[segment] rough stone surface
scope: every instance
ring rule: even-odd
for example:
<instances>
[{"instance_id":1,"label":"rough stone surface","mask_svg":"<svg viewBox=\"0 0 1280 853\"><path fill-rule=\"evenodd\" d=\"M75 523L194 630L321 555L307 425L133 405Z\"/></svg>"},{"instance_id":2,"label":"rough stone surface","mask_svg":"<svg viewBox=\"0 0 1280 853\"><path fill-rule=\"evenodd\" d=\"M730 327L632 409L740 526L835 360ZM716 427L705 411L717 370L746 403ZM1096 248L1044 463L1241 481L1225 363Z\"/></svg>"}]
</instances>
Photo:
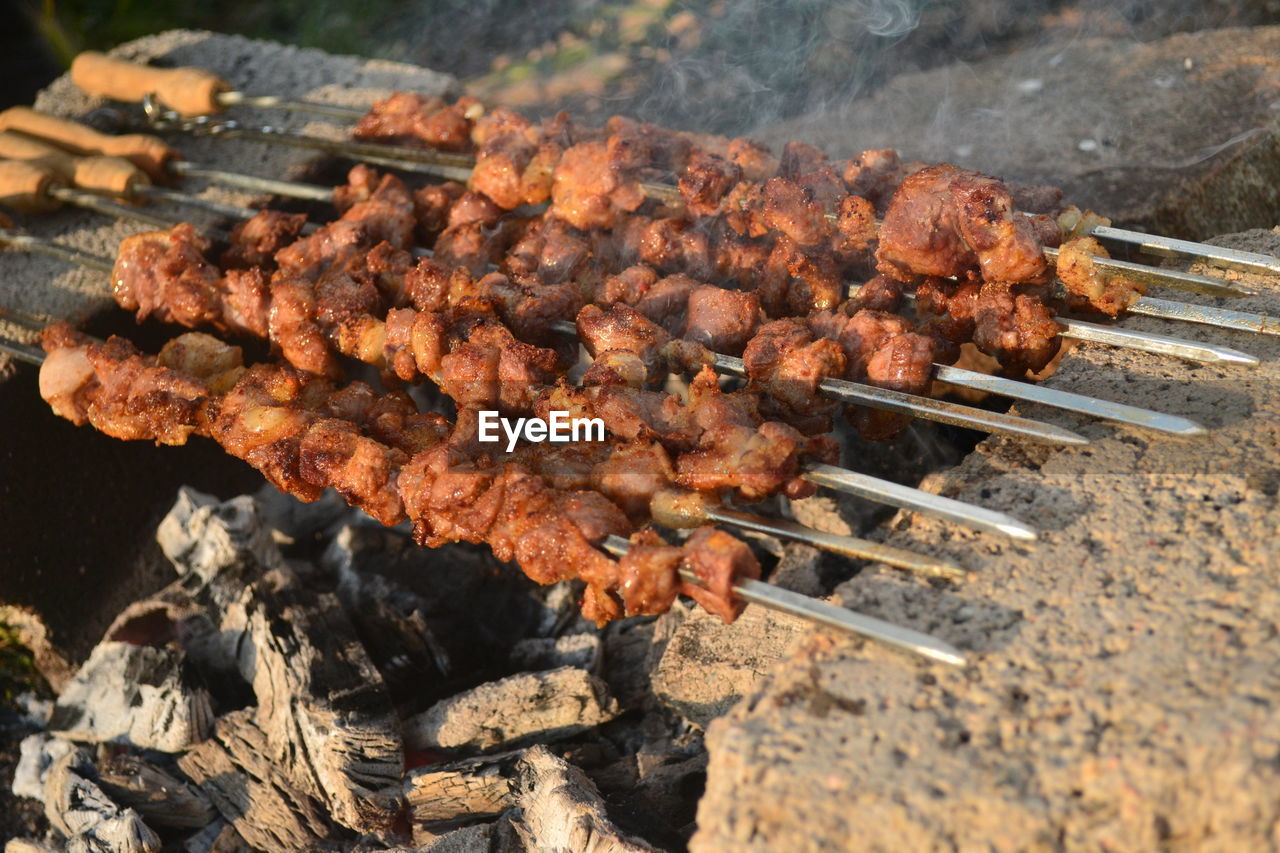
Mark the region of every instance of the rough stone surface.
<instances>
[{"instance_id":1,"label":"rough stone surface","mask_svg":"<svg viewBox=\"0 0 1280 853\"><path fill-rule=\"evenodd\" d=\"M705 726L754 690L764 674L772 668L805 633L804 625L799 620L757 607L750 607L735 622L729 625L700 609L692 609L676 630L652 675L652 691L664 705L699 726Z\"/></svg>"},{"instance_id":2,"label":"rough stone surface","mask_svg":"<svg viewBox=\"0 0 1280 853\"><path fill-rule=\"evenodd\" d=\"M916 517L887 538L891 543L951 555L976 571L961 588L936 589L885 570L865 572L837 590L846 606L933 633L969 651L971 664L963 670L923 664L847 639L815 635L707 732L711 763L691 850L987 849L992 850L1262 850L1279 846L1280 724L1280 552L1274 541L1280 526L1280 340L1131 317L1124 325L1226 344L1260 356L1260 368L1207 367L1091 345L1074 350L1048 385L1191 416L1212 429L1202 439L1176 440L1027 406L1020 412L1079 430L1094 440L1087 448L1051 449L1011 440L989 439L956 468L933 480L942 493L1019 515L1044 532L1028 547ZM1260 290L1232 307L1280 313L1280 285L1231 274ZM1279 229L1224 237L1222 244L1280 255Z\"/></svg>"},{"instance_id":3,"label":"rough stone surface","mask_svg":"<svg viewBox=\"0 0 1280 853\"><path fill-rule=\"evenodd\" d=\"M1126 40L1089 39L1028 49L1004 57L897 76L871 97L773 127L761 134L775 144L800 138L828 148L834 156L850 156L866 148L897 147L906 159L953 162L1013 179L1061 185L1071 201L1126 223L1169 235L1200 239L1214 234L1274 224L1280 211L1280 61L1280 27L1256 27L1181 34L1149 44Z\"/></svg>"}]
</instances>

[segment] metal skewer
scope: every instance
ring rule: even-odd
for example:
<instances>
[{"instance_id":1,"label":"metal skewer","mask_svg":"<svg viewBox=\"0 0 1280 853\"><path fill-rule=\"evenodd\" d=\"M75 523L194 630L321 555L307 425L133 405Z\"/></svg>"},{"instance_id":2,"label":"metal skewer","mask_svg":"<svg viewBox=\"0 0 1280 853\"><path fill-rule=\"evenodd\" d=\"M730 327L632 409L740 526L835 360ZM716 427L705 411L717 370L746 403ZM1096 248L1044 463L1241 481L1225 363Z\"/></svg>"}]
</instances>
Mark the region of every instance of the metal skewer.
<instances>
[{"instance_id":1,"label":"metal skewer","mask_svg":"<svg viewBox=\"0 0 1280 853\"><path fill-rule=\"evenodd\" d=\"M750 603L754 603L835 629L855 634L929 659L956 666L964 666L967 661L962 651L933 636L783 589L761 581L743 578L736 581L734 588L735 595ZM618 557L624 554L631 548L628 540L610 534L602 544L605 550ZM703 585L696 574L687 569L680 568L680 577L688 583Z\"/></svg>"},{"instance_id":2,"label":"metal skewer","mask_svg":"<svg viewBox=\"0 0 1280 853\"><path fill-rule=\"evenodd\" d=\"M1280 337L1280 319L1265 315L1147 297L1142 297L1129 307L1129 313L1207 325L1214 327Z\"/></svg>"},{"instance_id":3,"label":"metal skewer","mask_svg":"<svg viewBox=\"0 0 1280 853\"><path fill-rule=\"evenodd\" d=\"M1113 326L1105 326L1085 321L1056 317L1056 321L1063 327L1062 337L1089 342L1106 344L1206 363L1235 364L1245 366L1256 366L1261 362L1255 356L1223 346L1193 342L1149 332L1138 332Z\"/></svg>"},{"instance_id":4,"label":"metal skewer","mask_svg":"<svg viewBox=\"0 0 1280 853\"><path fill-rule=\"evenodd\" d=\"M1257 253L1155 235L1107 226L1095 226L1089 233L1094 237L1122 242L1135 246L1142 252L1163 257L1201 260L1216 267L1270 276L1280 276L1280 258Z\"/></svg>"}]
</instances>

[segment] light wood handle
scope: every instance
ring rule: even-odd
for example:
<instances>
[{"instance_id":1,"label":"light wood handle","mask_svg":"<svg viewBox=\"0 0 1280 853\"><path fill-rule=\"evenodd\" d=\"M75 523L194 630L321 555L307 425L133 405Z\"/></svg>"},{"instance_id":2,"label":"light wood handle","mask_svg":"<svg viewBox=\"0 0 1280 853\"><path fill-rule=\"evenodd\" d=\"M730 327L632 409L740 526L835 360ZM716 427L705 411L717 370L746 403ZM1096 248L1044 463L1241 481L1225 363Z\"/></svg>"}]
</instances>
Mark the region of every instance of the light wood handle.
<instances>
[{"instance_id":1,"label":"light wood handle","mask_svg":"<svg viewBox=\"0 0 1280 853\"><path fill-rule=\"evenodd\" d=\"M0 131L0 159L27 161L39 167L52 170L75 186L88 191L127 198L134 197L136 187L150 185L150 180L144 172L124 158L98 155L78 156L29 136L13 131Z\"/></svg>"},{"instance_id":2,"label":"light wood handle","mask_svg":"<svg viewBox=\"0 0 1280 853\"><path fill-rule=\"evenodd\" d=\"M162 104L186 116L203 115L218 112L221 108L217 101L217 94L231 88L227 83L209 71L196 68L157 68L109 56L100 52L88 51L78 55L72 63L70 73L73 83L86 92L119 101L140 102L146 94L154 94Z\"/></svg>"},{"instance_id":3,"label":"light wood handle","mask_svg":"<svg viewBox=\"0 0 1280 853\"><path fill-rule=\"evenodd\" d=\"M180 154L160 139L149 135L135 134L115 136L107 135L75 122L41 113L28 107L13 107L0 113L0 130L13 130L51 142L75 154L117 156L125 158L143 170L153 181L163 182L168 176L167 162L182 158Z\"/></svg>"},{"instance_id":4,"label":"light wood handle","mask_svg":"<svg viewBox=\"0 0 1280 853\"><path fill-rule=\"evenodd\" d=\"M0 205L24 213L46 213L57 209L61 204L48 194L50 187L63 184L62 180L53 170L43 169L28 161L0 161Z\"/></svg>"}]
</instances>

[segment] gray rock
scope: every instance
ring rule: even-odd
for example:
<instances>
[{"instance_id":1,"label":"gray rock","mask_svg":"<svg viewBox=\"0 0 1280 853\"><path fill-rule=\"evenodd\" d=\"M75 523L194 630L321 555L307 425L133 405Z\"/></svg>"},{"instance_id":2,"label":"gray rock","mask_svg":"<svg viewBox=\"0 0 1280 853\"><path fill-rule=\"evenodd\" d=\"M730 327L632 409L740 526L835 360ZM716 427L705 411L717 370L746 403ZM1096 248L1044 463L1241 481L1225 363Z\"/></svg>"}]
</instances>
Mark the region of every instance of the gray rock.
<instances>
[{"instance_id":1,"label":"gray rock","mask_svg":"<svg viewBox=\"0 0 1280 853\"><path fill-rule=\"evenodd\" d=\"M897 76L872 96L773 127L760 134L775 144L799 138L828 148L834 156L849 157L866 148L898 147L905 159L951 162L1017 180L1060 185L1071 202L1154 232L1197 239L1225 231L1272 225L1280 208L1279 73L1272 59L1280 52L1280 26L1180 34L1147 44L1128 40L1089 39L1026 49L1007 56Z\"/></svg>"},{"instance_id":2,"label":"gray rock","mask_svg":"<svg viewBox=\"0 0 1280 853\"><path fill-rule=\"evenodd\" d=\"M1161 848L1235 850L1274 847L1280 780L1280 676L1275 625L1280 624L1280 554L1273 541L1280 524L1280 340L1129 317L1126 326L1227 344L1261 356L1257 370L1198 366L1121 350L1082 346L1067 356L1048 385L1191 416L1213 429L1204 439L1178 440L1026 406L1017 411L1084 431L1092 445L1056 450L1007 439L987 439L959 466L937 478L942 493L1018 515L1044 531L1034 545L1015 544L916 516L886 538L893 544L954 556L976 571L971 581L958 589L936 589L885 570L866 571L837 590L846 606L935 634L969 651L972 664L962 671L914 662L877 647L833 636L817 637L779 665L727 715L708 726L709 771L691 851L812 851L836 849L1149 850ZM1261 291L1235 304L1244 311L1280 312L1275 284L1230 274ZM1280 229L1231 236L1215 242L1280 255Z\"/></svg>"}]
</instances>

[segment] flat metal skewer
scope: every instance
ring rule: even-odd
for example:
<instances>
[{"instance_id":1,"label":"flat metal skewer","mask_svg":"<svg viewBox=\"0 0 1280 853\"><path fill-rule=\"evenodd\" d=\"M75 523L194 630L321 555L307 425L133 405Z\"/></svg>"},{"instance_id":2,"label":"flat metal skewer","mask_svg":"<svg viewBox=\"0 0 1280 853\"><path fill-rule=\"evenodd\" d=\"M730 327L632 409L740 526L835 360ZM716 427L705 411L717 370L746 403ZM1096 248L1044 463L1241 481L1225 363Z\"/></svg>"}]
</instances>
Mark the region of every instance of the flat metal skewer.
<instances>
[{"instance_id":1,"label":"flat metal skewer","mask_svg":"<svg viewBox=\"0 0 1280 853\"><path fill-rule=\"evenodd\" d=\"M948 402L839 379L823 379L818 387L824 394L847 403L864 405L948 424L995 433L1015 435L1046 443L1068 445L1081 445L1090 443L1088 439L1062 427ZM717 370L740 376L746 375L744 362L739 358L716 354L714 364Z\"/></svg>"},{"instance_id":2,"label":"flat metal skewer","mask_svg":"<svg viewBox=\"0 0 1280 853\"><path fill-rule=\"evenodd\" d=\"M1153 267L1117 259L1093 256L1093 266L1107 273L1150 284L1221 297L1237 297L1249 295L1251 291L1217 279L1186 272ZM1043 250L1045 257L1056 264L1059 253L1058 249L1046 246Z\"/></svg>"},{"instance_id":3,"label":"flat metal skewer","mask_svg":"<svg viewBox=\"0 0 1280 853\"><path fill-rule=\"evenodd\" d=\"M1091 236L1134 245L1142 252L1163 257L1201 260L1215 267L1270 276L1280 276L1280 258L1268 255L1161 236L1107 226L1095 226L1090 232Z\"/></svg>"},{"instance_id":4,"label":"flat metal skewer","mask_svg":"<svg viewBox=\"0 0 1280 853\"><path fill-rule=\"evenodd\" d=\"M1129 309L1128 313L1200 324L1231 330L1242 331L1272 336L1280 336L1280 319L1266 315L1147 297L1140 297Z\"/></svg>"},{"instance_id":5,"label":"flat metal skewer","mask_svg":"<svg viewBox=\"0 0 1280 853\"><path fill-rule=\"evenodd\" d=\"M1020 540L1036 540L1039 534L1032 526L1006 514L889 481L823 463L808 465L802 477L816 485L863 497L867 499L945 519L976 529L1002 534Z\"/></svg>"},{"instance_id":6,"label":"flat metal skewer","mask_svg":"<svg viewBox=\"0 0 1280 853\"><path fill-rule=\"evenodd\" d=\"M955 666L964 666L967 662L964 653L950 644L930 635L787 590L761 581L746 578L735 581L734 594L744 600L831 628L851 633L933 660ZM624 555L630 547L628 540L610 534L602 544L605 550L616 556ZM702 582L693 571L681 568L680 575L684 581L701 586Z\"/></svg>"},{"instance_id":7,"label":"flat metal skewer","mask_svg":"<svg viewBox=\"0 0 1280 853\"><path fill-rule=\"evenodd\" d=\"M1063 327L1062 337L1089 342L1105 344L1206 363L1232 364L1253 367L1260 363L1258 357L1227 347L1190 341L1154 333L1133 331L1114 326L1106 326L1059 316L1054 319Z\"/></svg>"},{"instance_id":8,"label":"flat metal skewer","mask_svg":"<svg viewBox=\"0 0 1280 853\"><path fill-rule=\"evenodd\" d=\"M225 108L237 106L264 109L278 109L293 112L302 112L349 121L357 121L367 113L367 109L296 100L272 95L250 95L237 91L224 91L216 94L214 98L218 105Z\"/></svg>"},{"instance_id":9,"label":"flat metal skewer","mask_svg":"<svg viewBox=\"0 0 1280 853\"><path fill-rule=\"evenodd\" d=\"M724 506L705 506L702 513L708 521L732 525L739 528L798 542L850 558L870 560L925 576L949 580L963 579L968 572L948 559L921 555L914 552L855 537L829 533L790 520L770 518Z\"/></svg>"},{"instance_id":10,"label":"flat metal skewer","mask_svg":"<svg viewBox=\"0 0 1280 853\"><path fill-rule=\"evenodd\" d=\"M0 338L0 353L5 353L19 361L38 366L44 363L44 353L36 347Z\"/></svg>"},{"instance_id":11,"label":"flat metal skewer","mask_svg":"<svg viewBox=\"0 0 1280 853\"><path fill-rule=\"evenodd\" d=\"M330 203L333 199L333 189L316 185L258 177L224 170L205 167L183 160L169 161L167 168L175 176L181 178L187 177L204 179L217 184L263 193L304 200Z\"/></svg>"},{"instance_id":12,"label":"flat metal skewer","mask_svg":"<svg viewBox=\"0 0 1280 853\"><path fill-rule=\"evenodd\" d=\"M950 384L1059 408L1063 408L1111 421L1126 423L1166 433L1190 437L1206 434L1207 430L1201 424L1186 418L1062 390L947 365L935 365L934 379Z\"/></svg>"},{"instance_id":13,"label":"flat metal skewer","mask_svg":"<svg viewBox=\"0 0 1280 853\"><path fill-rule=\"evenodd\" d=\"M14 248L40 253L50 256L97 271L109 274L113 271L113 264L105 259L79 249L62 245L55 242L8 229L0 229L0 244L6 244Z\"/></svg>"}]
</instances>

